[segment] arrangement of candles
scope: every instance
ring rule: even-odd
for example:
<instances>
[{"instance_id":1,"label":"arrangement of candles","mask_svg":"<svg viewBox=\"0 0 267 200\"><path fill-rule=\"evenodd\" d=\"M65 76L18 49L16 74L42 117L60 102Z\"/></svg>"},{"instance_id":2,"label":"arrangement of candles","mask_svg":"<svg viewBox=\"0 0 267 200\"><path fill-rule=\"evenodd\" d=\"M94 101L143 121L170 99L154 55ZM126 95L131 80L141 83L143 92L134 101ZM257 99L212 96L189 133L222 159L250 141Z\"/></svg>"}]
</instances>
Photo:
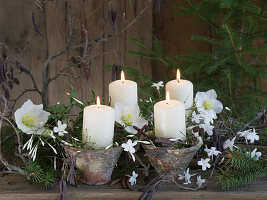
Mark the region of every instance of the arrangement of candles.
<instances>
[{"instance_id":1,"label":"arrangement of candles","mask_svg":"<svg viewBox=\"0 0 267 200\"><path fill-rule=\"evenodd\" d=\"M109 94L111 101L111 107L100 104L100 100L97 96L97 104L85 107L84 109L83 122L83 142L86 143L95 148L100 147L105 147L113 143L115 116L114 106L116 102L126 105L138 104L137 82L126 80L123 71L121 73L121 80L112 81L109 85ZM155 134L159 137L185 139L186 133L186 127L185 123L186 115L188 115L193 104L193 84L189 81L180 79L180 73L178 69L176 80L169 81L166 85L166 100L158 102L154 106L154 114Z\"/></svg>"}]
</instances>

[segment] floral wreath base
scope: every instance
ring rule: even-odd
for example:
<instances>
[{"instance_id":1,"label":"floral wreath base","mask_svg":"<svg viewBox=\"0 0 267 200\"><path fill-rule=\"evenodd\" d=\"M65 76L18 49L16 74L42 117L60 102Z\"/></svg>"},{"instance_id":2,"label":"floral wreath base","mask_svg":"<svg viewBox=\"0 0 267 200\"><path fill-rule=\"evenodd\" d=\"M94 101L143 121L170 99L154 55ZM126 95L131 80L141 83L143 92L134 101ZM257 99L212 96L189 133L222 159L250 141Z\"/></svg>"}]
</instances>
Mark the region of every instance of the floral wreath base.
<instances>
[{"instance_id":1,"label":"floral wreath base","mask_svg":"<svg viewBox=\"0 0 267 200\"><path fill-rule=\"evenodd\" d=\"M118 146L119 147L113 147L106 149L100 150L80 149L72 147L64 147L66 152L75 160L76 160L76 167L79 171L81 174L79 181L86 184L91 185L102 185L107 183L111 181L111 176L115 166L120 156L122 151L122 147Z\"/></svg>"}]
</instances>

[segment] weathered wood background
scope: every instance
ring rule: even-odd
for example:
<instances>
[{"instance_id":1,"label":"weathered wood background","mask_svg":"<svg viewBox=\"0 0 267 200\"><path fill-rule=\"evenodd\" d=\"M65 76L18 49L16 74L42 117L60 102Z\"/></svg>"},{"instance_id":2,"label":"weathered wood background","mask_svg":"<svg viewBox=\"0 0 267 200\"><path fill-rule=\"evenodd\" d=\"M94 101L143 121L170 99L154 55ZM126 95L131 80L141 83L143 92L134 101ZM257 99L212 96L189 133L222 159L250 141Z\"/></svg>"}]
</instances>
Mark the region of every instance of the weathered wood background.
<instances>
[{"instance_id":1,"label":"weathered wood background","mask_svg":"<svg viewBox=\"0 0 267 200\"><path fill-rule=\"evenodd\" d=\"M61 76L55 81L49 85L49 104L54 104L66 97L66 92L70 92L70 88L67 83L72 84L78 93L78 99L84 101L90 98L90 89L94 90L96 94L107 100L108 92L108 85L112 79L111 72L103 70L103 65L114 64L120 64L132 67L158 80L162 79L162 67L157 63L151 62L147 60L130 57L125 55L125 50L138 50L135 46L129 42L129 38L137 38L144 41L147 45L151 45L152 39L156 38L162 41L163 48L165 54L173 56L180 53L184 53L189 49L193 48L202 51L210 51L210 46L205 43L191 42L191 35L207 35L209 32L208 28L195 22L192 18L188 17L174 16L173 4L178 3L176 0L166 0L164 6L158 14L151 6L147 9L140 19L118 37L111 38L104 42L100 42L94 45L92 49L92 55L99 58L91 64L89 80ZM66 47L69 33L68 17L69 13L68 1L62 0L47 1L43 11L38 8L38 0L30 0L26 1L16 0L0 0L0 41L4 43L12 50L18 47L22 48L27 47L23 55L23 65L31 70L37 82L37 86L41 88L42 70L45 60L52 55ZM81 25L84 24L88 32L88 39L93 40L105 35L115 34L115 31L110 24L108 18L109 0L71 0L75 5L80 6L76 15L75 23L73 33L71 40L71 46L81 43ZM134 20L133 8L130 3L136 1L116 0L119 6L119 16L118 29L120 30ZM82 52L76 51L72 51L53 60L49 66L49 75L52 77L65 66L72 56L77 56ZM12 90L11 99L16 97L24 88L33 88L32 83L28 76L19 75L20 84ZM19 107L27 98L31 98L35 103L40 103L41 99L39 95L33 92L28 92L17 104ZM35 31L32 20L32 10L35 14L36 23L44 36L43 38ZM144 0L137 0L137 4L136 13L139 13L148 2ZM78 75L82 73L82 69L76 68L66 72Z\"/></svg>"}]
</instances>

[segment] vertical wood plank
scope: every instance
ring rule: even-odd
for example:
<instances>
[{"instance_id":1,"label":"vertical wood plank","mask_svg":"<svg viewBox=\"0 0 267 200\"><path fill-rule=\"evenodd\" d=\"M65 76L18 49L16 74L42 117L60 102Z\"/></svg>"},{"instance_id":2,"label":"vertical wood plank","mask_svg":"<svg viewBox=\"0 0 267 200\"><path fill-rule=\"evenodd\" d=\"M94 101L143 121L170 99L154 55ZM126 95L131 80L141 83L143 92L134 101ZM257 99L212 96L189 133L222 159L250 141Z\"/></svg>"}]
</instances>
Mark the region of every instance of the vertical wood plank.
<instances>
[{"instance_id":1,"label":"vertical wood plank","mask_svg":"<svg viewBox=\"0 0 267 200\"><path fill-rule=\"evenodd\" d=\"M141 50L128 40L131 38L136 38L144 42L148 47L152 47L152 7L150 6L136 23L132 26L126 31L126 51L139 51ZM129 66L139 70L141 72L147 75L151 75L151 65L150 60L137 58L135 57L126 56L125 59L126 66ZM133 11L132 7L128 2L126 5L126 15L127 23L131 22L135 17ZM146 1L136 1L137 3L136 8L136 14L137 14L146 6L148 2ZM131 1L134 3L135 1Z\"/></svg>"},{"instance_id":2,"label":"vertical wood plank","mask_svg":"<svg viewBox=\"0 0 267 200\"><path fill-rule=\"evenodd\" d=\"M174 57L179 54L185 54L188 50L192 49L197 50L200 52L210 52L210 47L208 43L199 42L190 40L192 35L209 35L209 29L202 24L196 22L192 16L175 16L175 12L174 5L178 4L181 5L185 4L185 2L180 0L169 0L165 2L164 6L159 13L153 12L153 27L154 31L153 33L157 39L161 42L163 49L164 54ZM164 80L164 68L161 63L153 62L153 78L156 80ZM175 77L175 70L173 70L172 74L170 74L171 77Z\"/></svg>"},{"instance_id":3,"label":"vertical wood plank","mask_svg":"<svg viewBox=\"0 0 267 200\"><path fill-rule=\"evenodd\" d=\"M143 41L146 46L151 47L152 45L152 6L150 5L142 15L140 19L132 26L128 29L126 31L126 37L125 46L126 44L125 50L128 51L142 51L137 46L129 41L130 38L136 38L142 41ZM151 77L152 71L151 65L151 61L147 59L137 58L135 57L125 56L125 62L126 66L132 67L136 69L143 74L144 74ZM138 15L142 9L144 9L148 3L148 1L132 1L132 5L129 3L126 4L126 15L127 23L130 23L135 17L133 7L134 9L134 2L136 2L136 15ZM143 83L139 81L139 85Z\"/></svg>"},{"instance_id":4,"label":"vertical wood plank","mask_svg":"<svg viewBox=\"0 0 267 200\"><path fill-rule=\"evenodd\" d=\"M48 43L47 52L48 57L56 53L66 47L66 5L65 1L46 1L45 13L46 31L47 45ZM49 84L48 91L48 98L49 96L48 103L51 105L55 105L58 101L62 101L68 87L66 83L70 80L66 79L65 77L59 76L59 78ZM64 54L59 57L55 58L49 65L49 77L54 77L59 71L63 66L68 64L67 61L68 59L67 54Z\"/></svg>"},{"instance_id":5,"label":"vertical wood plank","mask_svg":"<svg viewBox=\"0 0 267 200\"><path fill-rule=\"evenodd\" d=\"M115 64L117 65L121 65L121 66L125 64L124 54L125 50L125 32L115 37L111 38L107 41L104 44L103 56L104 58L104 65L111 65ZM112 2L114 9L117 9L117 21L115 27L113 28L111 24L108 17L105 19L104 26L104 35L115 35L126 26L125 21L124 17L123 16L125 12L125 3L128 1L120 0L112 0L107 2L107 1L103 4L104 12L104 16L108 16L108 11L112 5L111 4ZM111 81L112 83L112 72L110 71L104 70L103 89L103 96L105 100L105 103L108 104L109 102L109 95L108 86Z\"/></svg>"},{"instance_id":6,"label":"vertical wood plank","mask_svg":"<svg viewBox=\"0 0 267 200\"><path fill-rule=\"evenodd\" d=\"M4 43L8 46L9 49L7 57L11 57L16 47L23 48L27 47L23 55L22 65L27 68L33 73L37 83L37 87L41 87L41 77L40 68L45 59L46 45L46 40L39 35L34 29L32 21L32 13L33 1L20 1L16 0L10 1L1 0L0 13L0 29L1 27L0 41ZM11 93L11 99L15 98L25 89L32 89L33 85L30 78L24 74L21 74L16 77L20 80L20 85L15 85ZM24 97L17 102L17 107L22 105L26 99L30 98L34 102L41 103L41 99L39 95L33 92L29 92L24 95ZM35 19L41 32L44 32L43 14L36 9L35 15Z\"/></svg>"},{"instance_id":7,"label":"vertical wood plank","mask_svg":"<svg viewBox=\"0 0 267 200\"><path fill-rule=\"evenodd\" d=\"M78 44L82 42L81 37L81 26L84 25L87 31L88 35L88 40L90 41L98 38L102 36L102 28L103 9L102 0L85 0L87 1L80 0L79 2L80 10L77 16L75 23L75 31L72 40L73 45ZM74 87L77 91L78 98L84 102L91 98L91 89L96 93L94 94L101 96L103 89L103 72L102 68L103 64L103 58L102 54L103 48L103 42L99 42L91 46L90 51L90 56L98 58L91 60L89 75L90 73L89 79L83 78L76 79L70 78L70 82ZM77 74L84 74L84 68L79 69L75 68L76 69L70 69L68 73ZM77 51L69 53L69 60L72 56L76 57L82 55L84 49Z\"/></svg>"}]
</instances>

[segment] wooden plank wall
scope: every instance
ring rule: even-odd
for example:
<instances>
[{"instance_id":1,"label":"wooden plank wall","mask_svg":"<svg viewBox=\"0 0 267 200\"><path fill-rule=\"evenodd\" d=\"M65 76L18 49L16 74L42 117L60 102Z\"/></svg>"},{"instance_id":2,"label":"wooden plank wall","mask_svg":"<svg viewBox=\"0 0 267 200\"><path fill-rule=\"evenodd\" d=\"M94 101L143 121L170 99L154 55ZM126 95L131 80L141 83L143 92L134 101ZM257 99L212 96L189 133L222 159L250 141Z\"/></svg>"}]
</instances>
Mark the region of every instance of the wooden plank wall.
<instances>
[{"instance_id":1,"label":"wooden plank wall","mask_svg":"<svg viewBox=\"0 0 267 200\"><path fill-rule=\"evenodd\" d=\"M197 35L208 36L210 33L209 27L204 25L197 22L194 17L190 16L175 16L175 11L174 6L186 4L185 0L166 0L164 5L159 13L155 12L153 14L153 34L154 38L160 40L162 45L165 57L166 55L174 57L179 54L187 54L190 49L196 50L200 52L207 52L211 51L211 47L208 43L195 41L190 40L192 35ZM164 77L164 68L161 64L157 62L153 62L153 78L156 80L162 80ZM174 69L169 75L170 77L174 77L177 75ZM202 0L196 0L193 2L199 2Z\"/></svg>"},{"instance_id":2,"label":"wooden plank wall","mask_svg":"<svg viewBox=\"0 0 267 200\"><path fill-rule=\"evenodd\" d=\"M16 0L9 1L5 0L0 0L0 41L8 45L10 52L17 46L21 48L28 46L23 55L23 65L31 70L37 82L38 87L41 88L42 68L46 59L60 50L66 47L69 30L68 22L69 10L69 6L68 1L63 0L47 1L43 11L37 8L38 0L30 0L26 1ZM103 66L109 64L118 64L130 66L139 70L150 76L152 73L150 62L134 58L125 57L125 51L136 49L132 44L128 42L129 38L134 37L145 41L146 45L151 45L152 39L152 9L150 6L138 21L118 37L109 39L105 42L101 42L93 45L91 50L93 56L97 56L97 59L91 64L90 77L88 81L85 79L74 79L70 77L61 76L49 85L49 104L53 105L60 101L66 97L66 92L71 92L67 83L71 84L77 89L78 95L78 99L84 101L90 98L90 89L94 90L96 94L108 101L108 84L112 81L111 71L103 71ZM72 0L73 5L79 8L76 15L75 23L70 47L81 43L81 25L84 24L88 32L88 40L96 39L102 36L115 34L115 30L111 26L108 18L109 0ZM118 31L135 19L130 1L122 0L116 0L119 12ZM69 62L72 56L80 55L81 51L72 51L61 56L53 60L49 67L49 75L52 77ZM28 76L23 75L19 75L20 84L13 89L11 95L11 99L15 97L25 88L32 88L32 84ZM27 93L18 103L19 107L27 98L31 98L35 103L41 103L41 97L34 93ZM32 12L34 9L36 22L44 37L41 37L35 30L32 21ZM147 1L137 1L137 14L147 3ZM68 70L67 73L79 74L83 73L81 69L76 68Z\"/></svg>"}]
</instances>

